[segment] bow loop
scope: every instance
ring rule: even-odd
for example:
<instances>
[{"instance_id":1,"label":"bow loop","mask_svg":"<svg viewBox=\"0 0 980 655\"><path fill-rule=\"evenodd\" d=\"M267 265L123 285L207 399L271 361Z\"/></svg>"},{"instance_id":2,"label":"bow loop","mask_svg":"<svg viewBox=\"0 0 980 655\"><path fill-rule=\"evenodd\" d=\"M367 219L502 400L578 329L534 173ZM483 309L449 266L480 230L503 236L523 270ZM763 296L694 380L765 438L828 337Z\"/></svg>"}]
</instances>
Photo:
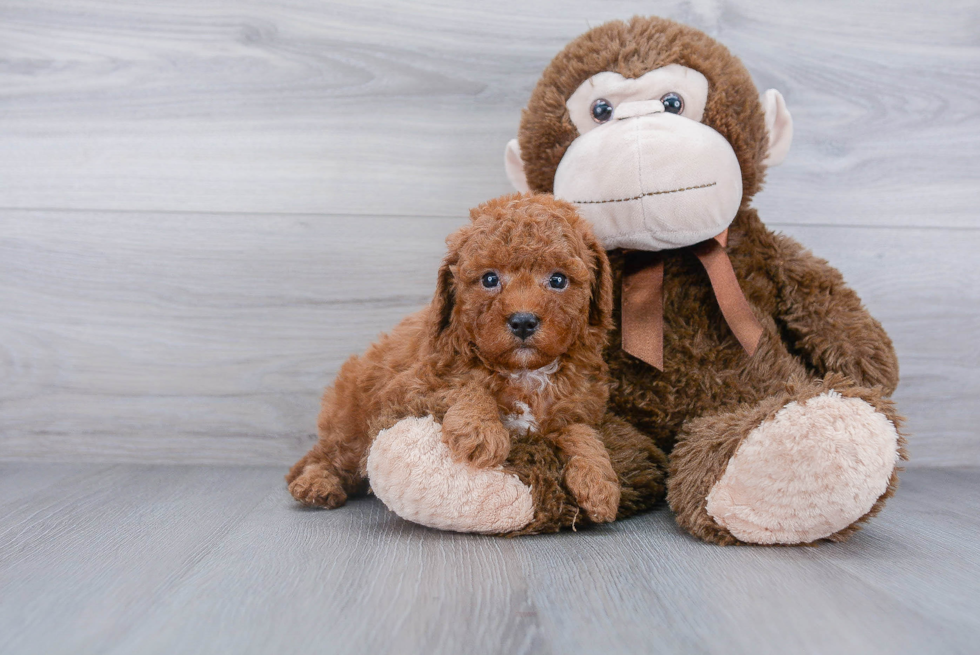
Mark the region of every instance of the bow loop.
<instances>
[{"instance_id":1,"label":"bow loop","mask_svg":"<svg viewBox=\"0 0 980 655\"><path fill-rule=\"evenodd\" d=\"M663 291L664 264L661 253L636 251L628 254L624 269L622 295L622 346L625 351L660 370L663 369ZM732 331L750 357L756 352L763 330L742 291L725 248L728 234L727 229L716 237L690 247L706 270L721 311Z\"/></svg>"}]
</instances>

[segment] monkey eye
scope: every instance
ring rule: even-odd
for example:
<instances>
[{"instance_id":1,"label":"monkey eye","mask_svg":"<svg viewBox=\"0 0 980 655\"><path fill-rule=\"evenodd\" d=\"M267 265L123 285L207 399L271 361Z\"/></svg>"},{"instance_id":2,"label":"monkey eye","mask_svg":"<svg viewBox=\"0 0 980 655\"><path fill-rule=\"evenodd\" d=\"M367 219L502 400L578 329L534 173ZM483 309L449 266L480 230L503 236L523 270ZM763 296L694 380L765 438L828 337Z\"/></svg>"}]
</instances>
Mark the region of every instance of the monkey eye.
<instances>
[{"instance_id":1,"label":"monkey eye","mask_svg":"<svg viewBox=\"0 0 980 655\"><path fill-rule=\"evenodd\" d=\"M491 271L485 273L482 277L481 281L484 288L490 289L498 287L500 283L499 277L497 273Z\"/></svg>"},{"instance_id":2,"label":"monkey eye","mask_svg":"<svg viewBox=\"0 0 980 655\"><path fill-rule=\"evenodd\" d=\"M664 106L664 111L668 113L679 114L682 112L684 106L683 99L676 92L669 92L660 99Z\"/></svg>"},{"instance_id":3,"label":"monkey eye","mask_svg":"<svg viewBox=\"0 0 980 655\"><path fill-rule=\"evenodd\" d=\"M608 121L612 118L613 110L612 104L607 100L603 98L599 98L592 103L591 108L591 113L593 120L597 123L604 123Z\"/></svg>"},{"instance_id":4,"label":"monkey eye","mask_svg":"<svg viewBox=\"0 0 980 655\"><path fill-rule=\"evenodd\" d=\"M554 289L559 290L566 288L568 284L568 279L566 275L559 272L557 272L552 274L549 280L549 286Z\"/></svg>"}]
</instances>

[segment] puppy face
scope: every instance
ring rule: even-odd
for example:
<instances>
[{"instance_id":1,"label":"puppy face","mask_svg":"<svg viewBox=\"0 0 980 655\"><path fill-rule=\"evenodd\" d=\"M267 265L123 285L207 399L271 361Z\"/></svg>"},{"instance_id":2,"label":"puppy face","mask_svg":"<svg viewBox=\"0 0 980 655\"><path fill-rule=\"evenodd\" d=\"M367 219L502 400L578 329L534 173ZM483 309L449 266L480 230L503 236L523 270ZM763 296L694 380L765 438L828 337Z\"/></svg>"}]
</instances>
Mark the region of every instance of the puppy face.
<instances>
[{"instance_id":1,"label":"puppy face","mask_svg":"<svg viewBox=\"0 0 980 655\"><path fill-rule=\"evenodd\" d=\"M471 211L471 224L449 238L450 252L440 272L440 283L433 309L440 331L447 331L464 340L490 368L509 371L544 367L576 346L600 339L592 347L600 349L611 318L611 278L605 253L572 205L546 196L514 195L491 201Z\"/></svg>"}]
</instances>

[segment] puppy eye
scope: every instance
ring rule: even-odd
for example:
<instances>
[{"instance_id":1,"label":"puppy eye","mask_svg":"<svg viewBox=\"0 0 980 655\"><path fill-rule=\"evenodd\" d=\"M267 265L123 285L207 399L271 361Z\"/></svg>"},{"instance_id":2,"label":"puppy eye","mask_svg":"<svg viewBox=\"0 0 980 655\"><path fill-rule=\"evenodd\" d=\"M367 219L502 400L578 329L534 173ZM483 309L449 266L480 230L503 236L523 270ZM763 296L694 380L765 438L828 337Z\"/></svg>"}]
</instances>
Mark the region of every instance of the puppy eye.
<instances>
[{"instance_id":1,"label":"puppy eye","mask_svg":"<svg viewBox=\"0 0 980 655\"><path fill-rule=\"evenodd\" d=\"M500 282L499 277L496 273L492 272L486 272L482 277L482 283L483 287L490 289L499 286Z\"/></svg>"},{"instance_id":2,"label":"puppy eye","mask_svg":"<svg viewBox=\"0 0 980 655\"><path fill-rule=\"evenodd\" d=\"M558 290L566 288L568 284L568 277L561 273L553 273L549 280L549 286L554 289L558 289Z\"/></svg>"},{"instance_id":3,"label":"puppy eye","mask_svg":"<svg viewBox=\"0 0 980 655\"><path fill-rule=\"evenodd\" d=\"M674 92L669 92L660 99L664 106L664 111L668 113L679 114L683 111L684 104L681 96Z\"/></svg>"},{"instance_id":4,"label":"puppy eye","mask_svg":"<svg viewBox=\"0 0 980 655\"><path fill-rule=\"evenodd\" d=\"M591 113L593 120L597 123L603 123L609 121L612 117L613 111L613 107L608 100L601 98L594 101L591 106Z\"/></svg>"}]
</instances>

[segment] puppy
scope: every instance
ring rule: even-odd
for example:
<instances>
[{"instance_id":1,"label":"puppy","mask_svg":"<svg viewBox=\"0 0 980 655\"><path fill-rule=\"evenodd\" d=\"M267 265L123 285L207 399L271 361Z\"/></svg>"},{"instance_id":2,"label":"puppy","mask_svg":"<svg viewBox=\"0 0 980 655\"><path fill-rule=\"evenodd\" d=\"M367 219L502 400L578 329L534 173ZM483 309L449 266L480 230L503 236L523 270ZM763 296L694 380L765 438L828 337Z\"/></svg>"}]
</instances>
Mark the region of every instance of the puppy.
<instances>
[{"instance_id":1,"label":"puppy","mask_svg":"<svg viewBox=\"0 0 980 655\"><path fill-rule=\"evenodd\" d=\"M507 459L513 433L533 434L552 443L564 467L564 485L593 522L607 522L615 519L620 497L619 482L597 432L608 398L607 368L601 355L611 323L612 296L610 267L605 252L572 205L549 196L516 194L492 200L471 211L471 223L446 239L450 249L439 270L436 295L429 307L403 320L389 335L384 335L362 356L348 359L324 396L318 422L319 441L292 469L286 478L292 496L306 505L335 508L344 504L349 495L366 491L365 458L375 434L403 417L432 415L442 423L442 437L454 459L479 467L497 467Z\"/></svg>"}]
</instances>

